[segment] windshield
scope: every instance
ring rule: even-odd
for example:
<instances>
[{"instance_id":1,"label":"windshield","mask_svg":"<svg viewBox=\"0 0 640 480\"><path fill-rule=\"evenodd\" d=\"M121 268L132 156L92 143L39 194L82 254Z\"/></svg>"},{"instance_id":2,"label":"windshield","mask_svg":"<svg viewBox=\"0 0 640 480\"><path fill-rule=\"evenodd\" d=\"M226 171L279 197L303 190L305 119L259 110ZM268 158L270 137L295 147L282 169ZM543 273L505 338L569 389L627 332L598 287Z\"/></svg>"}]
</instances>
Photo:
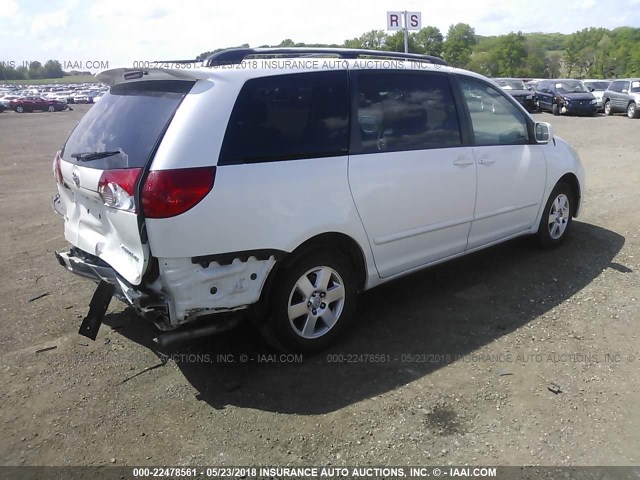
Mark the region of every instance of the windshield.
<instances>
[{"instance_id":1,"label":"windshield","mask_svg":"<svg viewBox=\"0 0 640 480\"><path fill-rule=\"evenodd\" d=\"M62 154L63 160L75 163L80 163L85 167L101 169L133 168L144 167L153 152L154 148L183 98L190 90L194 83L185 81L147 81L113 86L107 94L86 113L65 144ZM97 158L89 163L84 162L87 153L98 154L103 152L117 152L115 154ZM73 154L86 154L79 157Z\"/></svg>"},{"instance_id":2,"label":"windshield","mask_svg":"<svg viewBox=\"0 0 640 480\"><path fill-rule=\"evenodd\" d=\"M607 89L610 83L611 82L603 81L590 81L588 82L584 82L585 86L588 88L592 88L597 91L603 91Z\"/></svg>"},{"instance_id":3,"label":"windshield","mask_svg":"<svg viewBox=\"0 0 640 480\"><path fill-rule=\"evenodd\" d=\"M588 93L587 88L579 81L562 81L564 82L559 82L555 84L558 93Z\"/></svg>"},{"instance_id":4,"label":"windshield","mask_svg":"<svg viewBox=\"0 0 640 480\"><path fill-rule=\"evenodd\" d=\"M504 89L509 90L511 89L516 90L527 90L527 88L522 80L512 79L499 79L495 81L499 85Z\"/></svg>"}]
</instances>

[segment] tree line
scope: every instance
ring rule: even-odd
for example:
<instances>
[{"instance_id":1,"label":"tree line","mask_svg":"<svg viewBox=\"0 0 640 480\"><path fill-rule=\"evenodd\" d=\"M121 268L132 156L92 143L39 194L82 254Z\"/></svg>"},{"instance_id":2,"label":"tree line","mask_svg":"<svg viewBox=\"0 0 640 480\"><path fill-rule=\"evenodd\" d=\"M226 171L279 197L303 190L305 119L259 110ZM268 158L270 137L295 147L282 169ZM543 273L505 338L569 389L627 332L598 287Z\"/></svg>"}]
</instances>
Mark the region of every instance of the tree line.
<instances>
[{"instance_id":1,"label":"tree line","mask_svg":"<svg viewBox=\"0 0 640 480\"><path fill-rule=\"evenodd\" d=\"M467 69L492 77L555 78L563 77L598 78L615 78L640 76L640 28L622 27L611 30L603 28L587 28L570 34L550 33L530 33L514 32L498 36L477 36L473 27L464 23L449 26L446 36L436 27L428 26L408 35L408 52L441 57L451 65ZM348 39L342 44L313 44L297 43L290 39L283 40L277 47L336 47L381 50L403 52L404 48L404 35L401 30L389 35L384 30L371 30L356 38ZM223 48L200 54L196 60L201 60ZM250 47L246 44L239 47Z\"/></svg>"},{"instance_id":2,"label":"tree line","mask_svg":"<svg viewBox=\"0 0 640 480\"><path fill-rule=\"evenodd\" d=\"M49 79L62 78L65 74L59 61L55 60L48 60L44 65L37 61L28 62L28 65L16 65L15 62L6 62L0 61L0 80L18 80L41 79Z\"/></svg>"},{"instance_id":3,"label":"tree line","mask_svg":"<svg viewBox=\"0 0 640 480\"><path fill-rule=\"evenodd\" d=\"M561 77L598 78L616 78L640 76L640 28L622 27L611 30L603 28L587 28L570 34L513 32L498 36L479 36L469 24L460 23L450 26L445 36L437 27L428 26L408 35L408 47L410 52L431 55L443 58L451 65L494 77L556 78ZM283 40L277 47L334 47L397 51L404 52L404 38L402 30L389 35L383 30L372 30L355 38L347 39L343 44L313 44L297 43L290 39ZM37 61L22 65L0 61L0 80L22 80L46 78L60 78L67 74L58 60L49 60L43 64ZM202 60L211 54L224 49L201 53L195 60ZM246 44L239 47L250 47Z\"/></svg>"}]
</instances>

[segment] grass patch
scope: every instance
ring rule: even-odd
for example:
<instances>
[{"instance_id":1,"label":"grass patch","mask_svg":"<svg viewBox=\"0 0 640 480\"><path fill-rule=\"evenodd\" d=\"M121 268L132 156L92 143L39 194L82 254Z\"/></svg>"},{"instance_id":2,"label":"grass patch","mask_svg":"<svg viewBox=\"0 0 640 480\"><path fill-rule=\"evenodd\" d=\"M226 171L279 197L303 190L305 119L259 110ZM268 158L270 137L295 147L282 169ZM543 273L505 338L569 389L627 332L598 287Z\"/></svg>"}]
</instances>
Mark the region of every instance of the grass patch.
<instances>
[{"instance_id":1,"label":"grass patch","mask_svg":"<svg viewBox=\"0 0 640 480\"><path fill-rule=\"evenodd\" d=\"M93 82L97 82L93 75L73 75L71 76L65 76L61 78L45 79L19 80L4 80L0 79L0 84L8 84L31 85L56 84L88 83Z\"/></svg>"}]
</instances>

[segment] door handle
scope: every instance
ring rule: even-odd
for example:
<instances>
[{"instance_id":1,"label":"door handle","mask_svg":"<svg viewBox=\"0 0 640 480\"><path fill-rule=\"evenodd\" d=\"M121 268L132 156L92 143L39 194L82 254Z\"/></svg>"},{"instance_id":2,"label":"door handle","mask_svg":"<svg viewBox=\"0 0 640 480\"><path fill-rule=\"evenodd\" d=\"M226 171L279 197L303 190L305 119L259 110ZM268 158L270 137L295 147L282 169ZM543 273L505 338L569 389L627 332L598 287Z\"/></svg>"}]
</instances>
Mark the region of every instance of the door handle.
<instances>
[{"instance_id":1,"label":"door handle","mask_svg":"<svg viewBox=\"0 0 640 480\"><path fill-rule=\"evenodd\" d=\"M478 163L480 164L489 165L495 163L495 160L491 159L490 159L488 155L483 155L478 159Z\"/></svg>"},{"instance_id":2,"label":"door handle","mask_svg":"<svg viewBox=\"0 0 640 480\"><path fill-rule=\"evenodd\" d=\"M473 164L473 160L465 156L460 155L453 163L454 165L461 166L466 166L471 165Z\"/></svg>"}]
</instances>

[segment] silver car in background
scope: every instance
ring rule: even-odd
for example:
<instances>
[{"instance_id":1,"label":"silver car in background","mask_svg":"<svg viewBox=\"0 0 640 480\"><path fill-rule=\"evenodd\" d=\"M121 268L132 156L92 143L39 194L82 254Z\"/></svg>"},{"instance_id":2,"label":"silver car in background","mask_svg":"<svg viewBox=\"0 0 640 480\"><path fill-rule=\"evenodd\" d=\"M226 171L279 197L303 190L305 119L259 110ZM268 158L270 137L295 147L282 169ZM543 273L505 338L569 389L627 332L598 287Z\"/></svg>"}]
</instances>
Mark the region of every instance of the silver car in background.
<instances>
[{"instance_id":1,"label":"silver car in background","mask_svg":"<svg viewBox=\"0 0 640 480\"><path fill-rule=\"evenodd\" d=\"M612 115L615 113L626 113L628 117L633 119L640 118L640 111L637 109L640 102L640 78L630 78L626 79L613 80L603 95L604 111L606 115Z\"/></svg>"}]
</instances>

